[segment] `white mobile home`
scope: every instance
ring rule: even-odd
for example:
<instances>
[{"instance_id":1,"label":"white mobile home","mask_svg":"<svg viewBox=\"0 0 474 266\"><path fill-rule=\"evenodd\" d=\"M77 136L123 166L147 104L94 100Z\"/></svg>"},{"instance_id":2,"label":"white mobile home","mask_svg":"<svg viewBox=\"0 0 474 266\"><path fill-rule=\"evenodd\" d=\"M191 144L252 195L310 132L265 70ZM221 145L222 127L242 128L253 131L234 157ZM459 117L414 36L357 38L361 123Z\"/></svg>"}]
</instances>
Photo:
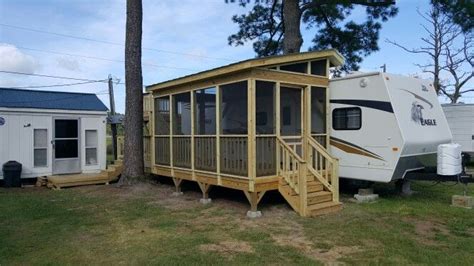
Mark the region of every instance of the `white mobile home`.
<instances>
[{"instance_id":1,"label":"white mobile home","mask_svg":"<svg viewBox=\"0 0 474 266\"><path fill-rule=\"evenodd\" d=\"M22 178L29 178L61 174L84 173L95 173L106 169L106 127L107 107L99 100L95 94L43 91L0 88L0 166L11 159L22 163ZM0 170L0 179L3 179L3 174Z\"/></svg>"},{"instance_id":2,"label":"white mobile home","mask_svg":"<svg viewBox=\"0 0 474 266\"><path fill-rule=\"evenodd\" d=\"M376 72L352 75L342 78L331 79L329 87L330 91L330 102L332 117L332 128L330 133L331 149L331 154L339 159L339 172L341 177L379 182L389 182L395 180L403 179L407 172L436 167L437 149L439 144L451 143L452 139L449 127L432 85L429 81L392 74Z\"/></svg>"},{"instance_id":3,"label":"white mobile home","mask_svg":"<svg viewBox=\"0 0 474 266\"><path fill-rule=\"evenodd\" d=\"M467 152L474 156L474 104L460 104L444 104L443 107L444 112L452 133L453 135L453 142L460 144L463 152Z\"/></svg>"}]
</instances>

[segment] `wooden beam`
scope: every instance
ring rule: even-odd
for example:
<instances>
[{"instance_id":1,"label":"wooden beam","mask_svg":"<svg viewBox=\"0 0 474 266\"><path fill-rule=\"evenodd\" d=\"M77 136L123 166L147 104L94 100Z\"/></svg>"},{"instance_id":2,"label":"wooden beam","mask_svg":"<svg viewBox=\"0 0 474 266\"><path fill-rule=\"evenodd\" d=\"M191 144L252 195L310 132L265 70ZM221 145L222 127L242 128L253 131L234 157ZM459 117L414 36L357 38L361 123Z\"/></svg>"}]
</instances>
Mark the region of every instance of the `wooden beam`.
<instances>
[{"instance_id":1,"label":"wooden beam","mask_svg":"<svg viewBox=\"0 0 474 266\"><path fill-rule=\"evenodd\" d=\"M176 189L176 193L180 193L181 191L181 186L183 179L173 177L172 179Z\"/></svg>"},{"instance_id":2,"label":"wooden beam","mask_svg":"<svg viewBox=\"0 0 474 266\"><path fill-rule=\"evenodd\" d=\"M329 82L328 78L320 76L317 76L300 73L285 72L276 70L268 69L257 68L252 70L252 77L259 80L278 81L282 83L286 83L305 86L308 84L315 86L324 86L324 87L328 86Z\"/></svg>"},{"instance_id":3,"label":"wooden beam","mask_svg":"<svg viewBox=\"0 0 474 266\"><path fill-rule=\"evenodd\" d=\"M218 185L222 184L220 173L221 173L221 156L220 154L221 150L220 145L221 125L221 90L220 86L216 86L216 138L216 171L218 179Z\"/></svg>"},{"instance_id":4,"label":"wooden beam","mask_svg":"<svg viewBox=\"0 0 474 266\"><path fill-rule=\"evenodd\" d=\"M255 119L256 113L255 108L256 100L255 79L248 79L248 87L247 116L248 122L247 126L248 130L248 146L247 144L248 152L248 157L247 155L248 161L247 165L248 167L248 176L250 180L249 185L249 191L254 191L254 187L256 176L256 130Z\"/></svg>"}]
</instances>

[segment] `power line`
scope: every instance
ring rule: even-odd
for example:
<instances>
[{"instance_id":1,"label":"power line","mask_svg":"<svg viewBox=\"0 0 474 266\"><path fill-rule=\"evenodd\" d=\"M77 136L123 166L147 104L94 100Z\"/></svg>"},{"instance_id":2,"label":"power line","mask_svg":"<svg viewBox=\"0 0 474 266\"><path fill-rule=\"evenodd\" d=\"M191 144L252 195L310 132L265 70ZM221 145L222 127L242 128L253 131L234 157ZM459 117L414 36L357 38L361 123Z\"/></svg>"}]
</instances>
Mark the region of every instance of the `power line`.
<instances>
[{"instance_id":1,"label":"power line","mask_svg":"<svg viewBox=\"0 0 474 266\"><path fill-rule=\"evenodd\" d=\"M0 70L0 73L12 74L19 75L24 75L31 76L42 77L58 79L72 80L90 82L102 82L106 83L108 81L106 80L100 80L96 79L96 80L80 78L68 77L63 76L59 76L43 74L39 74L20 72L14 71ZM121 82L115 83L123 85L125 83Z\"/></svg>"},{"instance_id":2,"label":"power line","mask_svg":"<svg viewBox=\"0 0 474 266\"><path fill-rule=\"evenodd\" d=\"M72 35L47 31L35 29L19 26L0 23L0 26L12 28L27 31L45 34L53 35L61 37L76 39L106 44L125 47L125 45L121 43L112 42L108 41L100 40ZM234 60L226 58L213 57L201 55L166 50L160 49L143 47L142 49L145 50L163 53L173 54L177 55L188 56L203 58L233 62Z\"/></svg>"},{"instance_id":3,"label":"power line","mask_svg":"<svg viewBox=\"0 0 474 266\"><path fill-rule=\"evenodd\" d=\"M105 58L92 56L83 55L67 53L62 52L52 51L37 49L18 46L14 46L17 48L24 50L53 54L63 55L82 58L96 60L113 62L124 63L126 62L124 60L114 59ZM159 65L148 63L142 63L142 65L143 65L160 68L175 69L179 70L194 71L200 71L197 69L193 69L177 67L161 65Z\"/></svg>"},{"instance_id":4,"label":"power line","mask_svg":"<svg viewBox=\"0 0 474 266\"><path fill-rule=\"evenodd\" d=\"M25 89L36 88L40 88L59 87L63 87L79 85L95 83L103 82L107 80L98 80L96 81L89 81L73 83L62 84L44 85L23 86L19 87L9 87L7 88L16 89Z\"/></svg>"},{"instance_id":5,"label":"power line","mask_svg":"<svg viewBox=\"0 0 474 266\"><path fill-rule=\"evenodd\" d=\"M61 79L69 80L84 81L94 82L98 80L85 79L83 78L77 78L71 77L59 76L43 74L39 74L20 72L14 71L0 70L0 73L14 74L19 75L24 75L33 76L50 78Z\"/></svg>"}]
</instances>

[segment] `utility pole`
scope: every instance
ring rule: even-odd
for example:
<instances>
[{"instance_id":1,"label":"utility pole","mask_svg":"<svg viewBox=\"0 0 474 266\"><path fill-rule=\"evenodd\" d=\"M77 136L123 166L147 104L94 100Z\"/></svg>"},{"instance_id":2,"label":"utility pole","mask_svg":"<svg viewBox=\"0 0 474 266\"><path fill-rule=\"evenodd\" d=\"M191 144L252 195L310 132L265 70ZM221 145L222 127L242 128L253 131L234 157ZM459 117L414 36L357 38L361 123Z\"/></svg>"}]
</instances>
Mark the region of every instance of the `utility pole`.
<instances>
[{"instance_id":1,"label":"utility pole","mask_svg":"<svg viewBox=\"0 0 474 266\"><path fill-rule=\"evenodd\" d=\"M110 115L112 118L116 115L115 110L114 92L113 87L113 80L111 75L109 73L108 80L109 95L110 107ZM111 126L112 136L112 140L113 154L114 160L117 160L117 125L113 118L112 121Z\"/></svg>"},{"instance_id":2,"label":"utility pole","mask_svg":"<svg viewBox=\"0 0 474 266\"><path fill-rule=\"evenodd\" d=\"M386 64L385 63L379 68L383 69L383 73L386 73Z\"/></svg>"}]
</instances>

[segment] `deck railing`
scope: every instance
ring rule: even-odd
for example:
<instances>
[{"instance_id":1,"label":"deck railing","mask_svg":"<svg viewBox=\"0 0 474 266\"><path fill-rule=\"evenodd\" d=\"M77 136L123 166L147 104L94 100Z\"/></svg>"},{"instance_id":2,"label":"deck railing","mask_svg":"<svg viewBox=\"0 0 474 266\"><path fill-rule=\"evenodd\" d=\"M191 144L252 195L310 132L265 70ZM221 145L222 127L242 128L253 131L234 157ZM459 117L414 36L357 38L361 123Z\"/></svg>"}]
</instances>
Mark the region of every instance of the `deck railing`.
<instances>
[{"instance_id":1,"label":"deck railing","mask_svg":"<svg viewBox=\"0 0 474 266\"><path fill-rule=\"evenodd\" d=\"M333 201L338 202L339 200L339 192L338 163L338 159L332 157L323 146L314 139L308 135L308 149L309 147L308 169L328 190L332 192L333 197Z\"/></svg>"},{"instance_id":2,"label":"deck railing","mask_svg":"<svg viewBox=\"0 0 474 266\"><path fill-rule=\"evenodd\" d=\"M225 174L229 174L241 176L248 176L248 140L247 136L230 136L220 135L220 152L221 156L220 167L221 172Z\"/></svg>"}]
</instances>

